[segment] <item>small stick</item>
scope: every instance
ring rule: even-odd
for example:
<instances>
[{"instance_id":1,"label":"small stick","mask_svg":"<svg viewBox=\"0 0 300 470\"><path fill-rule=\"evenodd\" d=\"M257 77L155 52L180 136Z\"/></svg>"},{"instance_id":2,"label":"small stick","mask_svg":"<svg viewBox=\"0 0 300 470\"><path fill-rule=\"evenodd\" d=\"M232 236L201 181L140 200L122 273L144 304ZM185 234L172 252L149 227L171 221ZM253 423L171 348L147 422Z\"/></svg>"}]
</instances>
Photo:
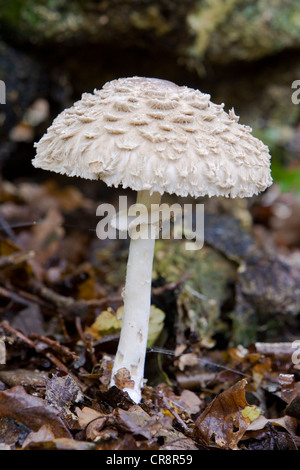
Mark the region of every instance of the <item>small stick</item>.
<instances>
[{"instance_id":1,"label":"small stick","mask_svg":"<svg viewBox=\"0 0 300 470\"><path fill-rule=\"evenodd\" d=\"M1 322L0 326L4 328L4 330L8 331L26 344L32 348L36 349L36 346L34 342L32 341L20 331L14 328L10 325L8 321L5 320Z\"/></svg>"},{"instance_id":2,"label":"small stick","mask_svg":"<svg viewBox=\"0 0 300 470\"><path fill-rule=\"evenodd\" d=\"M5 219L1 213L0 214L0 225L1 229L5 232L9 239L13 241L15 243L17 242L15 234L11 228L11 227L7 221Z\"/></svg>"},{"instance_id":3,"label":"small stick","mask_svg":"<svg viewBox=\"0 0 300 470\"><path fill-rule=\"evenodd\" d=\"M189 428L179 415L176 410L176 409L171 406L167 397L163 397L163 405L170 411L181 426L187 433L190 432L191 432Z\"/></svg>"},{"instance_id":4,"label":"small stick","mask_svg":"<svg viewBox=\"0 0 300 470\"><path fill-rule=\"evenodd\" d=\"M94 348L93 348L91 340L88 339L85 335L82 329L81 321L80 317L76 317L75 322L76 327L79 335L86 348L87 351L92 361L93 365L96 365L98 362L96 357L94 353Z\"/></svg>"},{"instance_id":5,"label":"small stick","mask_svg":"<svg viewBox=\"0 0 300 470\"><path fill-rule=\"evenodd\" d=\"M189 273L185 273L181 278L177 280L164 285L165 286L157 287L153 287L152 289L152 293L156 295L160 295L162 293L167 290L173 290L180 285L183 281L187 280L190 276Z\"/></svg>"},{"instance_id":6,"label":"small stick","mask_svg":"<svg viewBox=\"0 0 300 470\"><path fill-rule=\"evenodd\" d=\"M32 250L26 253L20 252L16 252L9 255L1 256L0 259L0 268L2 268L16 265L21 264L31 259L35 256L35 252Z\"/></svg>"},{"instance_id":7,"label":"small stick","mask_svg":"<svg viewBox=\"0 0 300 470\"><path fill-rule=\"evenodd\" d=\"M62 308L67 308L74 304L75 300L71 297L62 296L51 289L45 286L40 283L34 281L31 284L33 288L36 292L38 294L45 299L55 304L57 307Z\"/></svg>"},{"instance_id":8,"label":"small stick","mask_svg":"<svg viewBox=\"0 0 300 470\"><path fill-rule=\"evenodd\" d=\"M7 298L21 305L29 306L32 302L29 301L25 299L19 295L14 292L12 292L0 286L0 296Z\"/></svg>"},{"instance_id":9,"label":"small stick","mask_svg":"<svg viewBox=\"0 0 300 470\"><path fill-rule=\"evenodd\" d=\"M67 347L58 343L57 341L50 338L43 336L39 336L37 333L33 333L29 336L33 339L36 339L50 346L54 350L59 353L65 356L67 359L76 360L78 359L78 356Z\"/></svg>"}]
</instances>

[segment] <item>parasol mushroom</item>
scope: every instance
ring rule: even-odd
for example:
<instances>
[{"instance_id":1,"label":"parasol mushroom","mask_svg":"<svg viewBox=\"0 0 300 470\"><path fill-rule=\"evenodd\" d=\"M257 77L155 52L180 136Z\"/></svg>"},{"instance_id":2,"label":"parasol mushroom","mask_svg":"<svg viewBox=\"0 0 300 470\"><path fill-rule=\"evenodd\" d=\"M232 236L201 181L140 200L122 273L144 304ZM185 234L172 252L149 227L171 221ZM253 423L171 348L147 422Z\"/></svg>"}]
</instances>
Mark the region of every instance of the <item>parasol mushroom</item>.
<instances>
[{"instance_id":1,"label":"parasol mushroom","mask_svg":"<svg viewBox=\"0 0 300 470\"><path fill-rule=\"evenodd\" d=\"M270 157L268 149L260 140L252 136L250 127L238 123L239 119L232 110L227 113L223 110L224 105L216 105L210 101L210 96L199 91L161 79L138 77L116 79L105 84L102 89L86 94L70 108L65 110L57 117L36 146L37 153L33 162L33 166L63 174L90 179L101 179L109 186L129 188L137 191L137 203L143 204L149 211L152 204L159 204L163 193L174 193L179 196L203 196L248 197L258 194L272 184L270 172ZM111 385L117 385L127 391L136 404L141 400L141 390L143 383L151 294L151 278L155 237L136 237L130 241L124 297L124 312L119 344L112 373Z\"/></svg>"}]
</instances>

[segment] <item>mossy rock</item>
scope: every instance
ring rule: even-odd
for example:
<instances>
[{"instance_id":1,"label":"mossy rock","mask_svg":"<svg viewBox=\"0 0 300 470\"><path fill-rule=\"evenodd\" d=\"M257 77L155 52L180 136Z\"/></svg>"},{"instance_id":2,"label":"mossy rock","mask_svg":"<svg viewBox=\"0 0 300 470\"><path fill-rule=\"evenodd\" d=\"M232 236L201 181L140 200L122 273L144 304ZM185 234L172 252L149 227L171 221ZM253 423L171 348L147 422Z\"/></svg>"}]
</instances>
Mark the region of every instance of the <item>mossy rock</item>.
<instances>
[{"instance_id":1,"label":"mossy rock","mask_svg":"<svg viewBox=\"0 0 300 470\"><path fill-rule=\"evenodd\" d=\"M162 49L197 66L204 57L219 64L240 60L250 61L264 57L292 47L300 47L300 6L298 0L291 0L287 2L283 0L148 0L129 1L113 0L101 0L97 2L77 0L16 0L9 2L0 0L0 13L2 32L34 44L55 43L72 43L85 44L94 42L111 45L115 47L142 47L148 49L158 45Z\"/></svg>"},{"instance_id":2,"label":"mossy rock","mask_svg":"<svg viewBox=\"0 0 300 470\"><path fill-rule=\"evenodd\" d=\"M167 283L183 278L187 274L188 278L182 281L178 294L177 303L179 318L178 324L181 330L188 329L198 335L204 347L214 345L213 336L219 333L226 333L227 326L222 317L222 307L232 296L232 288L236 275L236 264L228 259L216 250L208 246L204 246L201 250L193 251L186 251L184 242L159 240L156 244L153 273L153 278L163 277Z\"/></svg>"},{"instance_id":3,"label":"mossy rock","mask_svg":"<svg viewBox=\"0 0 300 470\"><path fill-rule=\"evenodd\" d=\"M205 55L210 61L218 63L227 63L238 60L252 61L277 53L288 48L300 47L300 5L298 0L291 0L287 2L283 0L201 0L196 3L194 12L187 19L195 35L194 42L189 51L191 56L198 60Z\"/></svg>"}]
</instances>

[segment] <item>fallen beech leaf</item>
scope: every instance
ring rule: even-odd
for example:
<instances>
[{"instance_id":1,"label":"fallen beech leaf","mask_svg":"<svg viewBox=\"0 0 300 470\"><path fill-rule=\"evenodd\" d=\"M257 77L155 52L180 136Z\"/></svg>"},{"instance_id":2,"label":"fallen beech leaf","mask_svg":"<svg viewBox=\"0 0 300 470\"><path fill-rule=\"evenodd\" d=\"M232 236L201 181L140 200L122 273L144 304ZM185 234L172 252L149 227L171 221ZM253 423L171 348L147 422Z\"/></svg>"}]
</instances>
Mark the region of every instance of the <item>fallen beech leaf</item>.
<instances>
[{"instance_id":1,"label":"fallen beech leaf","mask_svg":"<svg viewBox=\"0 0 300 470\"><path fill-rule=\"evenodd\" d=\"M102 311L98 316L95 321L85 332L92 335L95 339L99 339L105 335L116 333L120 331L122 325L123 309L122 305L115 313L110 309ZM153 345L161 332L163 328L164 324L165 313L161 310L152 305L151 306L150 311L149 328L147 346L149 347Z\"/></svg>"},{"instance_id":2,"label":"fallen beech leaf","mask_svg":"<svg viewBox=\"0 0 300 470\"><path fill-rule=\"evenodd\" d=\"M295 450L299 449L300 443L299 438L284 431L285 432L280 431L278 426L274 426L269 420L263 429L255 431L248 431L244 434L243 439L243 446L246 446L248 450Z\"/></svg>"},{"instance_id":3,"label":"fallen beech leaf","mask_svg":"<svg viewBox=\"0 0 300 470\"><path fill-rule=\"evenodd\" d=\"M60 412L56 409L47 404L45 400L26 393L25 389L21 386L16 386L8 390L0 391L0 416L8 416L23 424L33 431L38 431L43 424L48 424L56 437L72 437L66 426L60 416Z\"/></svg>"},{"instance_id":4,"label":"fallen beech leaf","mask_svg":"<svg viewBox=\"0 0 300 470\"><path fill-rule=\"evenodd\" d=\"M93 420L87 427L86 432L86 438L89 440L94 441L98 441L99 437L103 435L101 432L108 419L108 418L104 416Z\"/></svg>"},{"instance_id":5,"label":"fallen beech leaf","mask_svg":"<svg viewBox=\"0 0 300 470\"><path fill-rule=\"evenodd\" d=\"M160 450L174 450L172 451L178 450L182 451L183 450L189 451L194 450L198 450L198 448L195 443L191 438L187 437L182 433L178 431L169 431L163 436L164 438L164 443L160 448Z\"/></svg>"},{"instance_id":6,"label":"fallen beech leaf","mask_svg":"<svg viewBox=\"0 0 300 470\"><path fill-rule=\"evenodd\" d=\"M146 439L150 439L156 436L164 435L166 431L170 428L172 420L168 417L161 417L158 420L158 416L151 416L146 412L138 405L134 405L128 410L123 410L120 408L115 409L115 415L117 420L117 424L121 429L123 431L132 433L137 436L141 436Z\"/></svg>"},{"instance_id":7,"label":"fallen beech leaf","mask_svg":"<svg viewBox=\"0 0 300 470\"><path fill-rule=\"evenodd\" d=\"M186 389L187 390L183 390L180 396L180 401L184 402L185 406L184 410L188 413L191 414L195 414L199 412L201 408L202 404L201 400L195 393L191 391Z\"/></svg>"},{"instance_id":8,"label":"fallen beech leaf","mask_svg":"<svg viewBox=\"0 0 300 470\"><path fill-rule=\"evenodd\" d=\"M128 411L117 408L115 411L115 415L117 418L118 424L123 430L128 431L136 435L140 435L147 439L151 439L151 430L149 424L152 423L151 418L139 405L133 405Z\"/></svg>"},{"instance_id":9,"label":"fallen beech leaf","mask_svg":"<svg viewBox=\"0 0 300 470\"><path fill-rule=\"evenodd\" d=\"M248 406L245 396L245 387L247 383L247 379L242 380L218 395L214 399L205 409L195 423L195 436L206 445L216 445L222 448L229 449L237 449L237 444L244 434L250 422L249 418L244 418L241 411Z\"/></svg>"},{"instance_id":10,"label":"fallen beech leaf","mask_svg":"<svg viewBox=\"0 0 300 470\"><path fill-rule=\"evenodd\" d=\"M286 409L286 414L299 420L300 418L300 394L298 394L289 404Z\"/></svg>"},{"instance_id":11,"label":"fallen beech leaf","mask_svg":"<svg viewBox=\"0 0 300 470\"><path fill-rule=\"evenodd\" d=\"M55 438L50 426L46 424L42 426L41 427L38 431L29 433L23 443L22 448L25 448L31 445L32 443L49 442L53 441Z\"/></svg>"},{"instance_id":12,"label":"fallen beech leaf","mask_svg":"<svg viewBox=\"0 0 300 470\"><path fill-rule=\"evenodd\" d=\"M100 412L97 411L92 408L87 407L83 407L81 410L78 406L75 410L78 417L78 422L80 426L81 427L85 427L92 421L103 416Z\"/></svg>"},{"instance_id":13,"label":"fallen beech leaf","mask_svg":"<svg viewBox=\"0 0 300 470\"><path fill-rule=\"evenodd\" d=\"M38 442L38 443L33 442L28 445L25 449L34 450L95 450L95 444L90 442L80 441L76 441L75 439L67 438L56 438L51 441Z\"/></svg>"},{"instance_id":14,"label":"fallen beech leaf","mask_svg":"<svg viewBox=\"0 0 300 470\"><path fill-rule=\"evenodd\" d=\"M280 418L272 418L268 419L264 416L260 415L255 421L251 422L247 429L247 431L244 436L244 438L248 438L248 433L251 433L251 431L256 431L264 429L267 425L269 422L273 425L281 427L285 429L291 434L295 434L297 429L297 420L294 418L288 416L284 416Z\"/></svg>"},{"instance_id":15,"label":"fallen beech leaf","mask_svg":"<svg viewBox=\"0 0 300 470\"><path fill-rule=\"evenodd\" d=\"M48 379L48 374L37 370L21 369L14 369L10 370L4 370L0 371L0 380L2 381L10 387L18 385L28 386L29 385L33 387L45 387L46 383Z\"/></svg>"},{"instance_id":16,"label":"fallen beech leaf","mask_svg":"<svg viewBox=\"0 0 300 470\"><path fill-rule=\"evenodd\" d=\"M252 422L258 418L261 413L261 410L257 407L254 405L249 405L251 406L247 406L242 410L242 414L243 418L247 418Z\"/></svg>"}]
</instances>

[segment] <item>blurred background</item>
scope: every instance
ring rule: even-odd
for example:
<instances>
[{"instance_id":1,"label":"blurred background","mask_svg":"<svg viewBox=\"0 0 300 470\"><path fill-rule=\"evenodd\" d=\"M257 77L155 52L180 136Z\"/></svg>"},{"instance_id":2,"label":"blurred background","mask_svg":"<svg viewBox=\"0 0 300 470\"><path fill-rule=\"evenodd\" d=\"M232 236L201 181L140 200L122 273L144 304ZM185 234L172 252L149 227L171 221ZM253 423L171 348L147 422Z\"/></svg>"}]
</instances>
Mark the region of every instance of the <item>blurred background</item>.
<instances>
[{"instance_id":1,"label":"blurred background","mask_svg":"<svg viewBox=\"0 0 300 470\"><path fill-rule=\"evenodd\" d=\"M119 277L106 279L111 289L120 289L124 276L126 253L122 259L122 271L115 248L95 264L95 234L89 230L96 227L95 206L90 201L115 200L117 192L102 183L71 179L34 169L30 163L35 154L33 143L39 140L58 113L81 97L82 92L89 92L116 78L138 75L165 79L209 93L213 102L224 103L227 111L233 107L241 123L252 126L254 134L270 147L274 185L263 194L246 201L211 200L205 202L206 214L221 214L226 218L211 219L212 237L206 239L214 251L225 256L215 262L215 272L208 263L200 273L198 263L195 269L198 285L193 287L204 293L203 272L211 273L214 283L222 265L224 275L216 316L224 320L224 312L238 311L243 304L242 322L247 330L245 299L251 303L251 312L260 315L284 315L284 325L289 313L294 313L286 334L290 340L292 328L297 339L299 330L294 323L299 317L300 307L299 279L300 275L300 114L300 58L300 0L23 0L0 0L0 79L6 83L6 104L0 104L0 167L2 181L0 215L1 229L7 237L24 250L35 249L36 259L46 272L36 269L35 276L54 287L57 279L70 273L74 265L79 266L88 259L104 273L119 273ZM227 216L237 219L263 252L260 256L261 264L254 258L248 265L248 270L236 277L236 265L232 280L224 267L225 260L244 259L246 245L252 247L252 241L241 247L244 232L235 231L233 222ZM158 275L167 280L179 280L189 265L171 275L156 266ZM50 227L60 227L53 231L31 226L43 217ZM93 289L81 295L91 298L100 296L96 281ZM214 320L205 326L209 338L217 332ZM181 265L171 256L167 258L165 247L162 251L169 267ZM282 324L278 322L272 338L283 338ZM80 224L87 229L72 233L62 231ZM228 301L228 278L235 301ZM211 304L200 307L209 319ZM222 248L218 240L217 233L223 233ZM1 246L2 252L7 255L12 250ZM237 334L237 342L245 337ZM199 309L199 302L190 308ZM167 312L170 306L162 304ZM201 331L199 323L195 329ZM205 257L207 252L198 255Z\"/></svg>"},{"instance_id":2,"label":"blurred background","mask_svg":"<svg viewBox=\"0 0 300 470\"><path fill-rule=\"evenodd\" d=\"M300 77L300 5L299 0L58 0L0 0L0 79L6 83L6 105L0 104L0 163L5 179L34 174L30 162L34 154L33 142L38 140L58 113L78 99L84 91L92 92L94 88L101 88L105 82L120 77L136 75L163 78L209 93L215 103L225 102L226 110L234 107L242 122L252 126L255 134L271 147L273 177L283 190L299 189L300 176L299 169L300 143L300 105L292 103L292 83Z\"/></svg>"}]
</instances>

